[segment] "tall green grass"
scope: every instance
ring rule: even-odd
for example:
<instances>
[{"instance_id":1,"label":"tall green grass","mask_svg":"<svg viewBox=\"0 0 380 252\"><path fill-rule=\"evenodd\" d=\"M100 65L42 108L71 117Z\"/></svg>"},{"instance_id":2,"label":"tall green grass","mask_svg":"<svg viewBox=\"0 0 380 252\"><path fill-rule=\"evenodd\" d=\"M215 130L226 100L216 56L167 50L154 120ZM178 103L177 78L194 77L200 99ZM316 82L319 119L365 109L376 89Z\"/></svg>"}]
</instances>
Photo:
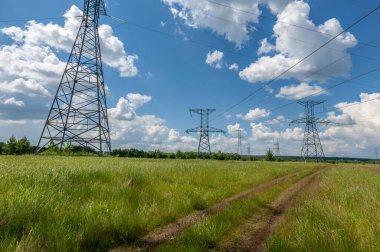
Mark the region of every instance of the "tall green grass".
<instances>
[{"instance_id":1,"label":"tall green grass","mask_svg":"<svg viewBox=\"0 0 380 252\"><path fill-rule=\"evenodd\" d=\"M224 210L210 217L205 220L195 224L181 234L172 242L161 246L157 251L192 251L196 252L201 251L206 251L217 248L217 252L220 249L227 252L229 248L218 248L217 244L222 240L228 237L229 233L234 231L234 229L243 223L248 218L256 213L260 208L271 208L270 204L274 201L277 196L286 188L308 174L313 171L305 170L290 179L278 184L264 192L262 192L245 200L232 203L231 205Z\"/></svg>"},{"instance_id":2,"label":"tall green grass","mask_svg":"<svg viewBox=\"0 0 380 252\"><path fill-rule=\"evenodd\" d=\"M202 209L230 195L279 176L305 169L304 164L292 163L271 163L228 161L229 162L193 160L148 160L87 157L52 157L30 156L14 157L0 156L0 251L71 251L103 249L134 241L156 227L161 226L197 209Z\"/></svg>"},{"instance_id":3,"label":"tall green grass","mask_svg":"<svg viewBox=\"0 0 380 252\"><path fill-rule=\"evenodd\" d=\"M322 179L319 192L312 193L301 200L296 207L292 209L286 217L278 231L272 236L267 245L269 251L380 251L380 175L367 170L350 167L345 168L341 168L328 171Z\"/></svg>"}]
</instances>

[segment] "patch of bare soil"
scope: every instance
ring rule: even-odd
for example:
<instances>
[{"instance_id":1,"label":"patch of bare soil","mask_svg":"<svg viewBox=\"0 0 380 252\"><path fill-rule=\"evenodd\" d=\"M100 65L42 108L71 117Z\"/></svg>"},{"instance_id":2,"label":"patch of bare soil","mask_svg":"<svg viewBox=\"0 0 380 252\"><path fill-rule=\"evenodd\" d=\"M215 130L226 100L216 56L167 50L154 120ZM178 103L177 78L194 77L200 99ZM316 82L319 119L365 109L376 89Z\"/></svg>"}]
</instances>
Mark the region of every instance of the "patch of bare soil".
<instances>
[{"instance_id":1,"label":"patch of bare soil","mask_svg":"<svg viewBox=\"0 0 380 252\"><path fill-rule=\"evenodd\" d=\"M376 165L378 166L374 166L369 168L364 168L367 170L372 172L379 173L380 175L380 166Z\"/></svg>"},{"instance_id":2,"label":"patch of bare soil","mask_svg":"<svg viewBox=\"0 0 380 252\"><path fill-rule=\"evenodd\" d=\"M242 192L225 199L204 210L198 211L181 218L176 221L154 231L145 236L139 243L133 246L121 247L110 250L115 252L126 251L146 251L152 250L160 245L171 241L180 233L185 229L190 226L194 224L203 220L211 215L213 215L223 210L229 206L233 202L246 199L250 197L255 194L260 193L288 179L298 175L298 172L289 174L264 183Z\"/></svg>"},{"instance_id":3,"label":"patch of bare soil","mask_svg":"<svg viewBox=\"0 0 380 252\"><path fill-rule=\"evenodd\" d=\"M277 226L287 209L291 207L295 200L297 198L303 194L316 190L319 187L318 178L322 172L317 172L303 178L283 191L280 195L271 205L262 208L249 218L245 223L240 226L225 240L220 243L216 250L221 251L253 251L257 252L264 251L266 242Z\"/></svg>"}]
</instances>

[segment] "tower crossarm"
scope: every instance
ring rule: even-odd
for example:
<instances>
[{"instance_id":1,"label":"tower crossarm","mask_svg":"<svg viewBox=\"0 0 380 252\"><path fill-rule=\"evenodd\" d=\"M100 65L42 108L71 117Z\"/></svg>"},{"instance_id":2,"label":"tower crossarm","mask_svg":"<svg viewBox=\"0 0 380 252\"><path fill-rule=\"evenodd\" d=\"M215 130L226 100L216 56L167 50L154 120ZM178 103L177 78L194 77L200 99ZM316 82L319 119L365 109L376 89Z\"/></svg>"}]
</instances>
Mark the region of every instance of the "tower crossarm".
<instances>
[{"instance_id":1,"label":"tower crossarm","mask_svg":"<svg viewBox=\"0 0 380 252\"><path fill-rule=\"evenodd\" d=\"M293 120L289 123L289 125L296 124L302 124L306 123L306 119L304 117L303 119L299 119Z\"/></svg>"},{"instance_id":2,"label":"tower crossarm","mask_svg":"<svg viewBox=\"0 0 380 252\"><path fill-rule=\"evenodd\" d=\"M316 118L315 115L314 109L316 105L322 104L326 101L318 100L310 100L308 101L299 101L298 103L305 107L305 113L304 118L297 119L290 122L290 124L304 124L305 126L303 144L301 151L301 155L303 156L305 160L311 160L320 161L324 159L324 153L317 129L317 124L324 124L326 125L332 122L325 119Z\"/></svg>"},{"instance_id":3,"label":"tower crossarm","mask_svg":"<svg viewBox=\"0 0 380 252\"><path fill-rule=\"evenodd\" d=\"M195 133L200 132L203 130L199 127L195 127L197 128L194 128L186 130L186 133L190 134L188 133Z\"/></svg>"},{"instance_id":4,"label":"tower crossarm","mask_svg":"<svg viewBox=\"0 0 380 252\"><path fill-rule=\"evenodd\" d=\"M206 152L211 153L211 150L209 138L209 134L210 132L217 133L225 133L223 130L212 127L209 126L209 115L213 112L217 110L213 109L190 109L190 115L197 114L200 116L200 126L186 130L186 133L200 133L199 136L198 154L199 156L201 152Z\"/></svg>"},{"instance_id":5,"label":"tower crossarm","mask_svg":"<svg viewBox=\"0 0 380 252\"><path fill-rule=\"evenodd\" d=\"M289 124L289 125L296 124L304 124L308 122L308 119L306 118L302 118L300 119L292 120ZM315 123L320 124L329 124L333 123L329 120L320 119L311 120Z\"/></svg>"},{"instance_id":6,"label":"tower crossarm","mask_svg":"<svg viewBox=\"0 0 380 252\"><path fill-rule=\"evenodd\" d=\"M225 134L227 133L223 130L217 128L211 127L210 126L207 130L208 132L217 133L221 133Z\"/></svg>"},{"instance_id":7,"label":"tower crossarm","mask_svg":"<svg viewBox=\"0 0 380 252\"><path fill-rule=\"evenodd\" d=\"M196 114L203 115L207 113L209 114L216 111L215 109L191 109L189 110L190 112L191 117L193 113Z\"/></svg>"}]
</instances>

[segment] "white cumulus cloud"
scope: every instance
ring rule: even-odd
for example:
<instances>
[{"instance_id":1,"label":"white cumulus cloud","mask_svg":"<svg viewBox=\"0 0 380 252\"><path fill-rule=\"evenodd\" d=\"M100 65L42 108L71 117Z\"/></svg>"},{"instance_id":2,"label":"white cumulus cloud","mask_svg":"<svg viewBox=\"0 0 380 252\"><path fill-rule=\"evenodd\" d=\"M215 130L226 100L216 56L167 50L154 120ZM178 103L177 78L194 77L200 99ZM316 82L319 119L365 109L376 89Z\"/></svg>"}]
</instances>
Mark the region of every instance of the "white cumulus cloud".
<instances>
[{"instance_id":1,"label":"white cumulus cloud","mask_svg":"<svg viewBox=\"0 0 380 252\"><path fill-rule=\"evenodd\" d=\"M276 14L285 8L285 6L293 0L284 0L280 1L276 0L252 0L218 1L183 0L160 0L168 6L174 18L181 20L184 24L195 29L208 29L220 36L224 36L226 40L234 43L237 47L241 47L249 40L254 29L251 25L257 25L260 17L262 13L259 7L263 6L267 6L273 14Z\"/></svg>"},{"instance_id":2,"label":"white cumulus cloud","mask_svg":"<svg viewBox=\"0 0 380 252\"><path fill-rule=\"evenodd\" d=\"M265 110L267 109L254 108L256 109L251 109L247 114L243 116L243 120L252 121L262 118L265 118L269 116L270 115L270 111Z\"/></svg>"},{"instance_id":3,"label":"white cumulus cloud","mask_svg":"<svg viewBox=\"0 0 380 252\"><path fill-rule=\"evenodd\" d=\"M78 7L72 6L64 15L65 19L63 25L56 24L51 22L46 24L33 21L28 22L24 27L18 27L14 26L2 28L0 32L12 40L11 44L0 45L0 91L8 100L6 105L3 101L0 105L2 111L1 116L2 119L39 119L45 117L59 83L65 67L66 63L58 58L58 53L70 53L80 25L82 12ZM129 55L125 52L123 43L114 35L111 27L107 25L102 25L99 30L103 60L106 65L119 70L121 76L133 76L137 75L137 69L134 65L134 61L137 59L137 55ZM14 106L4 106L12 104L24 108L14 114Z\"/></svg>"},{"instance_id":4,"label":"white cumulus cloud","mask_svg":"<svg viewBox=\"0 0 380 252\"><path fill-rule=\"evenodd\" d=\"M277 53L272 56L263 56L246 68L242 70L239 74L242 79L252 83L268 81L281 74L309 54L336 35L343 31L339 21L334 18L328 20L322 24L318 25L314 24L309 16L310 8L309 4L302 1L295 1L288 4L283 11L279 12L277 16L277 21L274 28L275 45L268 44L267 40L262 40L262 45L257 53L261 54L276 50ZM334 77L347 75L351 67L351 58L347 51L348 48L354 47L357 43L356 39L351 33L346 32L300 64L281 76L282 79L290 79L292 78L303 81L323 81ZM334 64L328 67L325 67L343 56L338 65ZM296 40L293 38L301 38Z\"/></svg>"},{"instance_id":5,"label":"white cumulus cloud","mask_svg":"<svg viewBox=\"0 0 380 252\"><path fill-rule=\"evenodd\" d=\"M223 66L223 61L224 53L220 51L216 50L212 52L209 52L206 56L206 64L210 65L212 67L217 69L221 69Z\"/></svg>"},{"instance_id":6,"label":"white cumulus cloud","mask_svg":"<svg viewBox=\"0 0 380 252\"><path fill-rule=\"evenodd\" d=\"M337 141L347 145L346 151L352 153L355 148L364 150L368 148L378 147L380 141L380 137L376 129L380 128L380 119L378 111L380 110L380 93L374 93L370 94L366 93L360 93L360 101L352 102L345 102L334 105L338 111L337 113L330 113L327 119L329 119L334 122L341 123L338 125L333 125L320 134L324 138L331 142Z\"/></svg>"},{"instance_id":7,"label":"white cumulus cloud","mask_svg":"<svg viewBox=\"0 0 380 252\"><path fill-rule=\"evenodd\" d=\"M17 42L33 46L47 46L53 49L64 51L68 53L71 52L72 47L81 23L82 12L78 7L73 5L65 14L65 22L63 26L52 23L45 24L34 21L29 21L24 30L19 27L8 27L2 29L2 33L7 35ZM123 42L113 35L113 29L108 25L100 25L99 30L99 34L101 42L101 48L103 60L106 65L119 70L121 76L125 77L130 76L136 76L138 72L136 67L134 65L134 61L138 59L137 55L129 55L125 52Z\"/></svg>"},{"instance_id":8,"label":"white cumulus cloud","mask_svg":"<svg viewBox=\"0 0 380 252\"><path fill-rule=\"evenodd\" d=\"M285 86L281 88L278 94L276 94L276 97L281 98L283 98L291 100L296 100L308 97L318 96L323 94L327 94L328 92L321 87L317 85L311 85L307 83L303 82L301 84L295 85Z\"/></svg>"},{"instance_id":9,"label":"white cumulus cloud","mask_svg":"<svg viewBox=\"0 0 380 252\"><path fill-rule=\"evenodd\" d=\"M130 120L128 121L135 119L136 115L136 110L143 106L145 104L151 101L151 97L149 96L138 94L128 93L130 94L127 94L126 98L122 97L120 97L118 102L115 108L113 108L109 109L109 113L110 117L115 118L121 120Z\"/></svg>"},{"instance_id":10,"label":"white cumulus cloud","mask_svg":"<svg viewBox=\"0 0 380 252\"><path fill-rule=\"evenodd\" d=\"M238 71L239 69L239 67L237 63L234 63L229 66L229 70L234 71Z\"/></svg>"},{"instance_id":11,"label":"white cumulus cloud","mask_svg":"<svg viewBox=\"0 0 380 252\"><path fill-rule=\"evenodd\" d=\"M260 46L257 52L258 55L266 54L271 52L275 50L276 49L275 46L270 43L267 38L265 38L260 41Z\"/></svg>"}]
</instances>

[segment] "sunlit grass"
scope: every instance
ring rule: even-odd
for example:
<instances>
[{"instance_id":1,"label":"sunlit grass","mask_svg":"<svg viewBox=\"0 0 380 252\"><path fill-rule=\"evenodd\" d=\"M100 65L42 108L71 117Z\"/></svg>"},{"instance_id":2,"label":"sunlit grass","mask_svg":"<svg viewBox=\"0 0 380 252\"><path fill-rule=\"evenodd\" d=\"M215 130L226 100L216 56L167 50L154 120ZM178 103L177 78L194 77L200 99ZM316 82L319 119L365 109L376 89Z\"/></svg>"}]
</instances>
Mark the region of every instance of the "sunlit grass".
<instances>
[{"instance_id":1,"label":"sunlit grass","mask_svg":"<svg viewBox=\"0 0 380 252\"><path fill-rule=\"evenodd\" d=\"M215 248L220 241L228 237L228 234L241 224L245 222L245 220L256 213L260 208L268 208L277 196L286 188L301 178L312 172L314 170L305 170L288 180L278 184L266 191L253 196L243 201L235 202L223 211L216 214L201 222L195 224L180 235L171 243L162 246L157 250L162 251L206 251Z\"/></svg>"},{"instance_id":2,"label":"sunlit grass","mask_svg":"<svg viewBox=\"0 0 380 252\"><path fill-rule=\"evenodd\" d=\"M304 169L305 165L301 163L270 163L231 161L227 162L192 160L148 160L87 157L48 157L28 156L16 157L0 156L0 251L41 251L70 251L103 249L134 241L156 227L161 226L197 209L202 209L228 196L273 178Z\"/></svg>"},{"instance_id":3,"label":"sunlit grass","mask_svg":"<svg viewBox=\"0 0 380 252\"><path fill-rule=\"evenodd\" d=\"M295 208L291 210L279 229L273 236L268 243L268 251L380 251L380 176L361 167L353 169L349 164L347 168L339 167L339 169L330 170L322 178L320 191L306 196L298 204Z\"/></svg>"}]
</instances>

